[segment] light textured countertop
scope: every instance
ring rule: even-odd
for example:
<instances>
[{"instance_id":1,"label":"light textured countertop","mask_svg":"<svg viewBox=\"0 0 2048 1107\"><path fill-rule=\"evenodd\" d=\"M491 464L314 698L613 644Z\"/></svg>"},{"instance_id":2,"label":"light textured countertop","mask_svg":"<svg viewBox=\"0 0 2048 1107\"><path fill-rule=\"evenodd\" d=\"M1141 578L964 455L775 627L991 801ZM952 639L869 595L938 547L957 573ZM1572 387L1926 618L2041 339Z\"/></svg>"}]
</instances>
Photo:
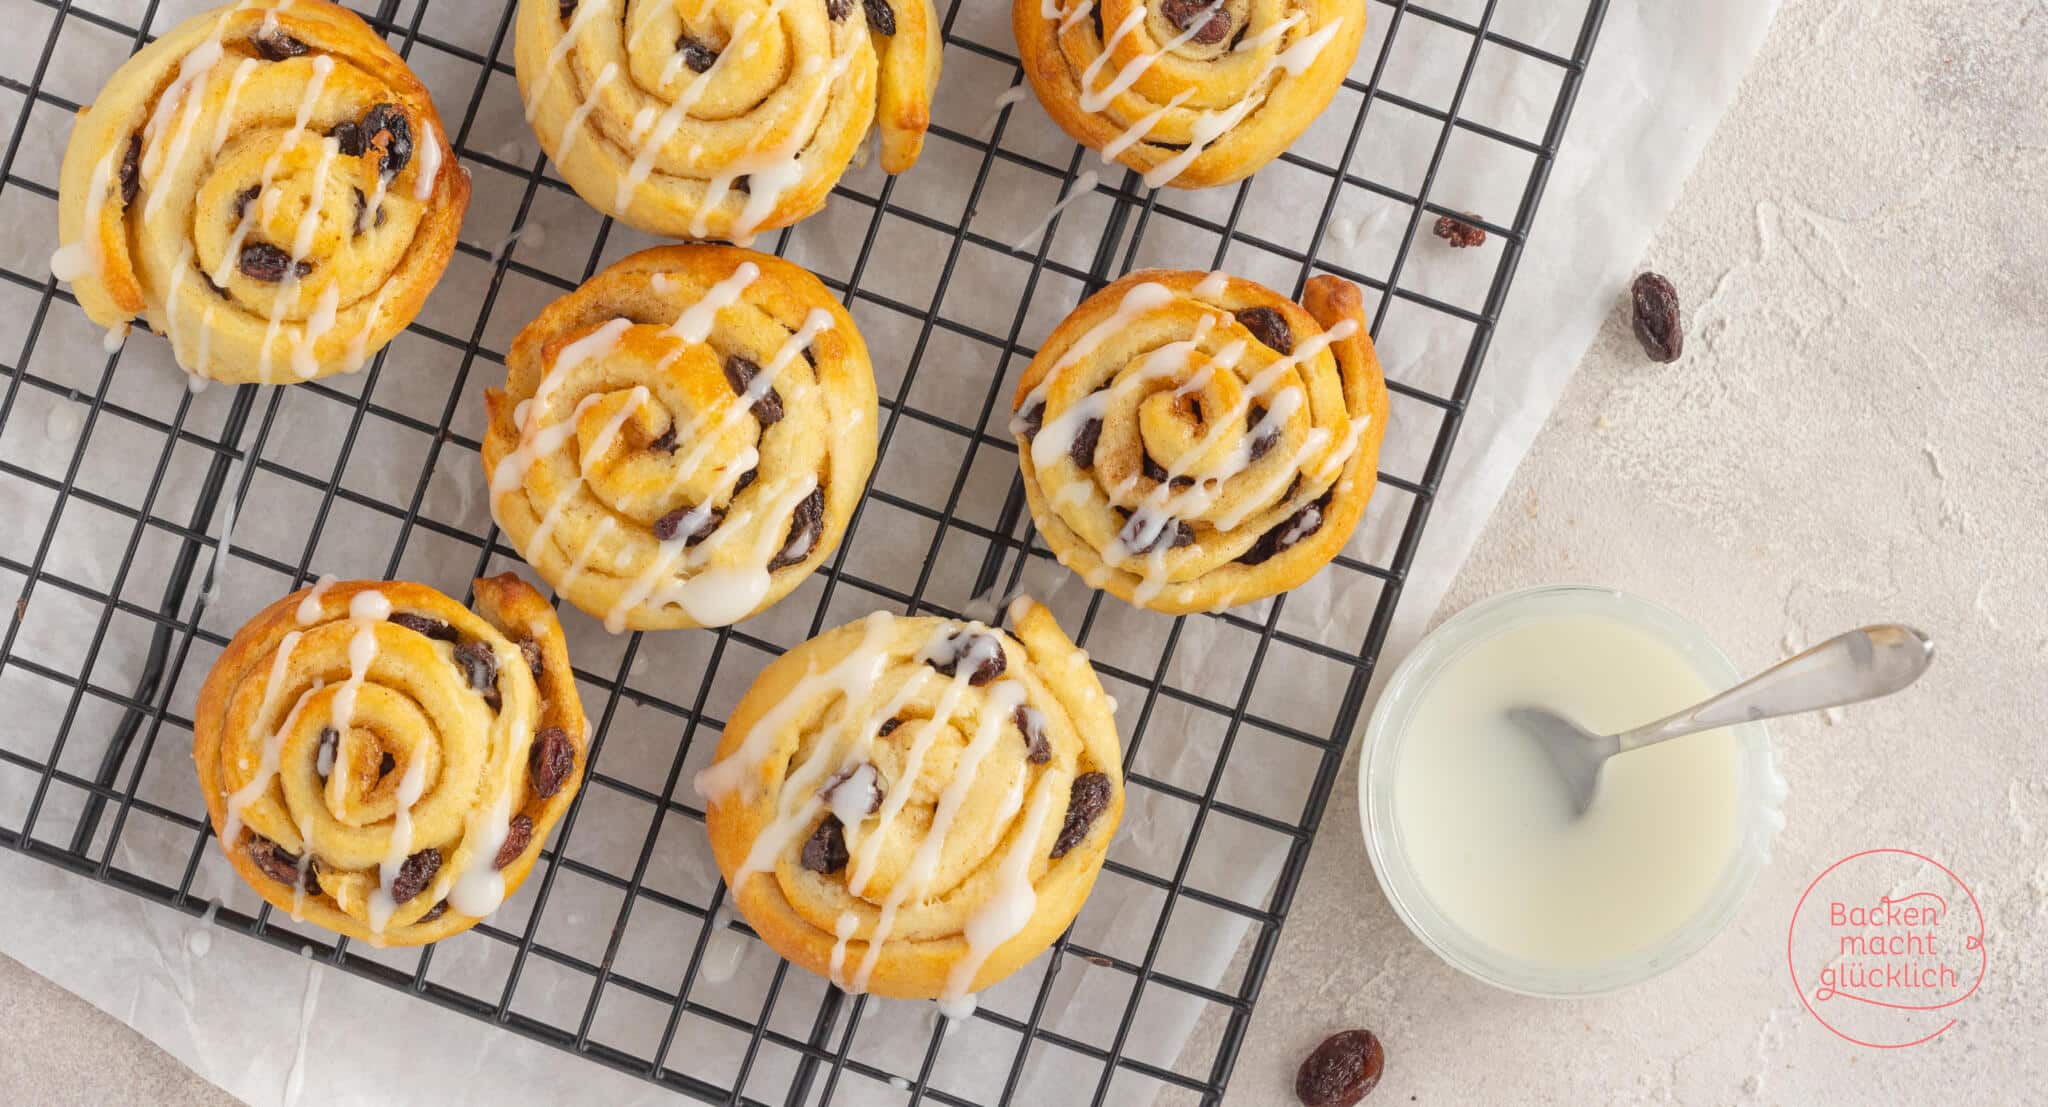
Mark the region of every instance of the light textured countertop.
<instances>
[{"instance_id":1,"label":"light textured countertop","mask_svg":"<svg viewBox=\"0 0 2048 1107\"><path fill-rule=\"evenodd\" d=\"M2048 919L2048 559L2048 185L2048 3L1999 0L1787 0L1768 43L1646 262L1675 280L1689 308L1687 356L1671 367L1645 363L1618 305L1453 589L1446 612L1505 588L1586 580L1634 591L1692 614L1746 668L1775 662L1785 647L1879 618L1915 621L1939 637L1943 655L1927 682L1902 698L1776 727L1790 798L1775 859L1729 930L1681 970L1616 997L1557 1005L1495 993L1440 964L1399 926L1372 881L1357 831L1355 772L1346 767L1232 1078L1231 1102L1284 1104L1300 1055L1335 1028L1369 1026L1387 1043L1387 1077L1368 1103L1627 1103L2020 1102L2048 1081L2036 1014L2048 984L2040 934ZM1832 859L1877 844L1938 853L1972 882L1988 916L1989 977L1953 1032L1924 1047L1882 1054L1841 1043L1805 1016L1781 966L1786 921L1804 884ZM0 957L0 1101L232 1103L114 1020ZM1493 349L1488 374L1515 373L1515 350Z\"/></svg>"}]
</instances>

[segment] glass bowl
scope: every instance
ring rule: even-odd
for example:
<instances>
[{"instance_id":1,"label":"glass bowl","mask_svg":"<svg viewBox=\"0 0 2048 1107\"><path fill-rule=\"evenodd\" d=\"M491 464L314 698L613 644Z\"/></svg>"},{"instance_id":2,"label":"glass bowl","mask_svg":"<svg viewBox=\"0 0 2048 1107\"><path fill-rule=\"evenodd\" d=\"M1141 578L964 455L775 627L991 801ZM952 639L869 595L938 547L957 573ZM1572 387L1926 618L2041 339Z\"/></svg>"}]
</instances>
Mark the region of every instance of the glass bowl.
<instances>
[{"instance_id":1,"label":"glass bowl","mask_svg":"<svg viewBox=\"0 0 2048 1107\"><path fill-rule=\"evenodd\" d=\"M1781 824L1783 785L1775 769L1768 732L1760 721L1731 728L1738 744L1738 841L1700 910L1664 939L1626 955L1583 964L1550 964L1516 957L1482 942L1438 910L1411 866L1396 808L1396 768L1418 702L1447 665L1473 645L1529 621L1574 616L1596 616L1621 621L1670 645L1715 690L1735 685L1743 676L1697 625L1657 604L1610 589L1579 585L1553 585L1505 593L1474 604L1443 623L1422 640L1391 678L1364 730L1360 769L1360 819L1365 842L1378 883L1398 916L1418 939L1452 966L1484 982L1517 993L1546 998L1588 997L1628 987L1671 969L1705 946L1732 918L1768 858L1770 843Z\"/></svg>"}]
</instances>

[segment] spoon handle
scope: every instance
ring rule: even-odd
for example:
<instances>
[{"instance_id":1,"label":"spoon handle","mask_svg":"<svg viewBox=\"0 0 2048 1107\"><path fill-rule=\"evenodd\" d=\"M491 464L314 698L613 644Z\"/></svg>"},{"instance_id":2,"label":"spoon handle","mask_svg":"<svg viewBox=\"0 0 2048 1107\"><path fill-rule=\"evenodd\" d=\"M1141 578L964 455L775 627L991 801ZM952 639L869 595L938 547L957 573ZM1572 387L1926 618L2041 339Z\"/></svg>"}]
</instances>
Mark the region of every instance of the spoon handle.
<instances>
[{"instance_id":1,"label":"spoon handle","mask_svg":"<svg viewBox=\"0 0 2048 1107\"><path fill-rule=\"evenodd\" d=\"M1933 659L1934 642L1919 631L1896 623L1866 627L1834 637L1696 706L1617 736L1622 752L1704 730L1860 702L1899 691L1923 674Z\"/></svg>"}]
</instances>

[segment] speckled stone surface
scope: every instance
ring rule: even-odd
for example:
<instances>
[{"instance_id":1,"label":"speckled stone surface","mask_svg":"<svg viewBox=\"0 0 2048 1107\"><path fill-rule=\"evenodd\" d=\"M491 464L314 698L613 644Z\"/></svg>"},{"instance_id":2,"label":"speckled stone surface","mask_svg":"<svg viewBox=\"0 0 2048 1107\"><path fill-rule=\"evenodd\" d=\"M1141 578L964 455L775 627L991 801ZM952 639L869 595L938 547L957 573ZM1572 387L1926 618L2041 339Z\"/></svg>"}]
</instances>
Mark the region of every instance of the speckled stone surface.
<instances>
[{"instance_id":1,"label":"speckled stone surface","mask_svg":"<svg viewBox=\"0 0 2048 1107\"><path fill-rule=\"evenodd\" d=\"M2038 0L1787 0L1764 51L1645 263L1673 277L1690 307L1687 356L1671 367L1643 361L1618 306L1453 589L1446 612L1502 589L1560 580L1593 580L1656 598L1698 617L1743 666L1762 667L1794 644L1880 617L1913 620L1938 634L1944 655L1925 685L1903 698L1777 727L1791 797L1775 860L1729 931L1681 970L1618 997L1556 1005L1494 993L1437 962L1392 916L1366 869L1350 768L1333 799L1232 1080L1230 1103L1288 1104L1294 1066L1325 1033L1352 1025L1373 1027L1387 1044L1386 1078L1367 1103L2023 1103L2048 1081L2037 1016L2048 990L2042 936L2048 921L2048 615L2043 533L2048 527L2048 220L2047 7ZM1806 1018L1781 967L1785 923L1802 886L1826 862L1873 844L1905 844L1942 855L1969 879L1987 908L1991 972L1954 1031L1925 1047L1885 1054L1844 1045ZM209 1104L231 1102L116 1021L0 957L0 1101ZM1189 1056L1210 1057L1220 1020L1189 1046ZM1512 351L1494 350L1491 372L1509 372Z\"/></svg>"},{"instance_id":2,"label":"speckled stone surface","mask_svg":"<svg viewBox=\"0 0 2048 1107\"><path fill-rule=\"evenodd\" d=\"M1502 590L1552 581L1592 581L1643 594L1692 615L1746 668L1762 668L1796 645L1869 621L1910 620L1937 635L1942 655L1924 683L1898 698L1774 725L1790 800L1773 861L1728 932L1679 970L1617 997L1553 1004L1493 991L1441 964L1400 925L1373 881L1358 830L1355 752L1329 808L1233 1077L1228 1103L1290 1104L1294 1068L1325 1034L1353 1025L1374 1028L1386 1045L1385 1079L1366 1103L1750 1104L2039 1102L2048 1071L2039 1017L2048 988L2048 752L2041 735L2048 718L2048 388L2042 383L2048 331L2048 167L2048 8L2039 3L1788 0L1739 97L1644 262L1674 279L1690 308L1685 358L1667 367L1645 361L1618 305L1447 598L1445 613ZM1987 914L1988 977L1951 1032L1923 1047L1887 1052L1849 1046L1802 1010L1784 965L1787 924L1806 882L1848 852L1897 845L1940 856L1972 885Z\"/></svg>"}]
</instances>

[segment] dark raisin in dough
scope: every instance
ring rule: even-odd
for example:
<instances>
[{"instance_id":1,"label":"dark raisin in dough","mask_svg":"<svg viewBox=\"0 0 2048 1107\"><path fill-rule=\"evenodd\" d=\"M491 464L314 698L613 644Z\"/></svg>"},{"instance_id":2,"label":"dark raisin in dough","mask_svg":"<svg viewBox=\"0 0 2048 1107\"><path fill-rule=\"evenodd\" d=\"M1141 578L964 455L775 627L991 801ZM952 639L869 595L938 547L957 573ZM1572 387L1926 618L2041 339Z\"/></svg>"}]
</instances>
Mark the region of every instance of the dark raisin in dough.
<instances>
[{"instance_id":1,"label":"dark raisin in dough","mask_svg":"<svg viewBox=\"0 0 2048 1107\"><path fill-rule=\"evenodd\" d=\"M1094 823L1107 808L1112 794L1112 786L1106 774L1098 771L1082 774L1074 780L1070 790L1070 798L1063 825L1049 857L1056 859L1062 857L1083 840Z\"/></svg>"},{"instance_id":2,"label":"dark raisin in dough","mask_svg":"<svg viewBox=\"0 0 2048 1107\"><path fill-rule=\"evenodd\" d=\"M850 13L852 5L852 0L826 0L826 9L829 17L835 21L843 21Z\"/></svg>"},{"instance_id":3,"label":"dark raisin in dough","mask_svg":"<svg viewBox=\"0 0 2048 1107\"><path fill-rule=\"evenodd\" d=\"M1163 0L1160 7L1161 14L1175 27L1184 32L1194 28L1198 20L1204 21L1190 41L1202 45L1212 45L1223 40L1231 32L1231 19L1220 2L1214 3L1210 0Z\"/></svg>"},{"instance_id":4,"label":"dark raisin in dough","mask_svg":"<svg viewBox=\"0 0 2048 1107\"><path fill-rule=\"evenodd\" d=\"M460 635L449 623L427 616L406 612L392 614L389 622L431 639L449 642L459 642Z\"/></svg>"},{"instance_id":5,"label":"dark raisin in dough","mask_svg":"<svg viewBox=\"0 0 2048 1107\"><path fill-rule=\"evenodd\" d=\"M1333 493L1328 493L1291 515L1280 524L1267 532L1248 550L1236 559L1241 564L1258 565L1287 550L1318 531L1325 521L1328 506L1333 497Z\"/></svg>"},{"instance_id":6,"label":"dark raisin in dough","mask_svg":"<svg viewBox=\"0 0 2048 1107\"><path fill-rule=\"evenodd\" d=\"M802 848L800 860L804 868L820 874L831 874L844 869L850 858L844 839L843 826L836 816L828 814Z\"/></svg>"},{"instance_id":7,"label":"dark raisin in dough","mask_svg":"<svg viewBox=\"0 0 2048 1107\"><path fill-rule=\"evenodd\" d=\"M685 537L685 548L692 547L713 533L723 521L724 513L716 508L699 514L695 508L686 507L677 509L660 517L652 526L652 532L656 540L666 542L680 536Z\"/></svg>"},{"instance_id":8,"label":"dark raisin in dough","mask_svg":"<svg viewBox=\"0 0 2048 1107\"><path fill-rule=\"evenodd\" d=\"M1267 454L1277 443L1279 435L1278 427L1259 434L1251 442L1249 450L1249 461L1256 462ZM1255 434L1260 424L1267 418L1268 412L1266 408L1255 403L1250 405L1248 410L1246 434Z\"/></svg>"},{"instance_id":9,"label":"dark raisin in dough","mask_svg":"<svg viewBox=\"0 0 2048 1107\"><path fill-rule=\"evenodd\" d=\"M1237 312L1235 318L1261 343L1283 355L1292 355L1294 342L1291 330L1282 314L1275 309L1268 307L1254 307Z\"/></svg>"},{"instance_id":10,"label":"dark raisin in dough","mask_svg":"<svg viewBox=\"0 0 2048 1107\"><path fill-rule=\"evenodd\" d=\"M549 727L536 734L529 756L529 776L532 789L539 798L548 799L560 792L574 771L576 753L566 731L559 727Z\"/></svg>"},{"instance_id":11,"label":"dark raisin in dough","mask_svg":"<svg viewBox=\"0 0 2048 1107\"><path fill-rule=\"evenodd\" d=\"M261 31L250 40L258 53L267 60L276 62L303 55L309 51L307 45L280 29L273 28L267 33Z\"/></svg>"},{"instance_id":12,"label":"dark raisin in dough","mask_svg":"<svg viewBox=\"0 0 2048 1107\"><path fill-rule=\"evenodd\" d=\"M1071 443L1069 457L1077 467L1085 469L1092 466L1102 427L1102 420L1092 418L1086 421Z\"/></svg>"},{"instance_id":13,"label":"dark raisin in dough","mask_svg":"<svg viewBox=\"0 0 2048 1107\"><path fill-rule=\"evenodd\" d=\"M403 864L399 874L387 890L397 904L407 903L426 889L440 868L443 859L439 849L430 848L411 855Z\"/></svg>"},{"instance_id":14,"label":"dark raisin in dough","mask_svg":"<svg viewBox=\"0 0 2048 1107\"><path fill-rule=\"evenodd\" d=\"M726 360L724 368L726 379L735 394L744 397L747 393L751 383L760 372L760 366L748 359L735 355ZM763 427L775 424L783 418L784 411L780 394L771 388L752 402L752 411Z\"/></svg>"},{"instance_id":15,"label":"dark raisin in dough","mask_svg":"<svg viewBox=\"0 0 2048 1107\"><path fill-rule=\"evenodd\" d=\"M235 198L233 212L235 219L239 221L245 218L248 205L257 198L261 191L261 185L252 185L238 193Z\"/></svg>"},{"instance_id":16,"label":"dark raisin in dough","mask_svg":"<svg viewBox=\"0 0 2048 1107\"><path fill-rule=\"evenodd\" d=\"M316 749L316 773L323 781L328 778L338 747L339 732L334 728L328 727L322 729ZM319 766L323 763L330 767L324 771Z\"/></svg>"},{"instance_id":17,"label":"dark raisin in dough","mask_svg":"<svg viewBox=\"0 0 2048 1107\"><path fill-rule=\"evenodd\" d=\"M366 149L361 125L353 120L345 120L335 124L328 132L329 137L336 139L338 152L346 157L360 157Z\"/></svg>"},{"instance_id":18,"label":"dark raisin in dough","mask_svg":"<svg viewBox=\"0 0 2048 1107\"><path fill-rule=\"evenodd\" d=\"M464 671L471 688L482 693L487 704L495 710L501 706L502 701L496 685L498 665L494 651L486 644L480 641L472 641L459 644L454 651L454 660Z\"/></svg>"},{"instance_id":19,"label":"dark raisin in dough","mask_svg":"<svg viewBox=\"0 0 2048 1107\"><path fill-rule=\"evenodd\" d=\"M378 104L369 109L364 116L361 125L366 149L381 149L380 173L387 181L403 171L413 155L413 142L409 121L401 108L391 104Z\"/></svg>"},{"instance_id":20,"label":"dark raisin in dough","mask_svg":"<svg viewBox=\"0 0 2048 1107\"><path fill-rule=\"evenodd\" d=\"M537 682L543 677L544 669L543 653L540 645L534 638L524 638L519 641L518 646L530 672Z\"/></svg>"},{"instance_id":21,"label":"dark raisin in dough","mask_svg":"<svg viewBox=\"0 0 2048 1107\"><path fill-rule=\"evenodd\" d=\"M672 453L678 448L677 431L675 425L671 424L669 428L661 435L648 444L651 451L656 451Z\"/></svg>"},{"instance_id":22,"label":"dark raisin in dough","mask_svg":"<svg viewBox=\"0 0 2048 1107\"><path fill-rule=\"evenodd\" d=\"M719 54L704 44L685 34L677 40L677 50L681 55L686 66L699 74L708 71L717 61Z\"/></svg>"},{"instance_id":23,"label":"dark raisin in dough","mask_svg":"<svg viewBox=\"0 0 2048 1107\"><path fill-rule=\"evenodd\" d=\"M793 514L785 545L767 565L770 570L800 563L809 557L821 540L824 505L823 489L815 489L798 504Z\"/></svg>"},{"instance_id":24,"label":"dark raisin in dough","mask_svg":"<svg viewBox=\"0 0 2048 1107\"><path fill-rule=\"evenodd\" d=\"M130 136L119 171L119 181L120 193L124 207L134 202L139 190L139 158L141 150L141 138L139 133Z\"/></svg>"},{"instance_id":25,"label":"dark raisin in dough","mask_svg":"<svg viewBox=\"0 0 2048 1107\"><path fill-rule=\"evenodd\" d=\"M896 34L896 25L894 12L887 0L862 0L869 28L875 33L887 36Z\"/></svg>"},{"instance_id":26,"label":"dark raisin in dough","mask_svg":"<svg viewBox=\"0 0 2048 1107\"><path fill-rule=\"evenodd\" d=\"M503 869L524 853L530 844L534 828L531 818L522 813L513 816L508 826L507 835L494 857L494 868Z\"/></svg>"},{"instance_id":27,"label":"dark raisin in dough","mask_svg":"<svg viewBox=\"0 0 2048 1107\"><path fill-rule=\"evenodd\" d=\"M903 719L892 717L881 724L877 732L878 737L887 737L902 725Z\"/></svg>"},{"instance_id":28,"label":"dark raisin in dough","mask_svg":"<svg viewBox=\"0 0 2048 1107\"><path fill-rule=\"evenodd\" d=\"M1049 741L1044 731L1046 716L1036 708L1020 704L1013 713L1013 720L1023 736L1027 749L1026 758L1030 763L1043 764L1049 761L1051 756Z\"/></svg>"},{"instance_id":29,"label":"dark raisin in dough","mask_svg":"<svg viewBox=\"0 0 2048 1107\"><path fill-rule=\"evenodd\" d=\"M303 876L309 885L313 882L310 867L303 875L299 869L301 858L285 850L282 846L260 835L250 834L245 846L245 853L261 872L272 879L288 886L298 886Z\"/></svg>"},{"instance_id":30,"label":"dark raisin in dough","mask_svg":"<svg viewBox=\"0 0 2048 1107\"><path fill-rule=\"evenodd\" d=\"M1018 416L1013 432L1025 439L1035 438L1042 431L1045 409L1043 402L1035 402Z\"/></svg>"},{"instance_id":31,"label":"dark raisin in dough","mask_svg":"<svg viewBox=\"0 0 2048 1107\"><path fill-rule=\"evenodd\" d=\"M1006 671L1007 661L1001 642L992 635L963 627L951 632L925 661L943 676L954 677L963 658L972 660L975 666L969 678L970 686L980 687L991 683Z\"/></svg>"},{"instance_id":32,"label":"dark raisin in dough","mask_svg":"<svg viewBox=\"0 0 2048 1107\"><path fill-rule=\"evenodd\" d=\"M261 241L244 243L238 258L238 267L243 274L255 280L271 283L282 281L288 272L295 271L292 260L286 252L273 244ZM301 262L297 271L300 276L310 271L310 263Z\"/></svg>"}]
</instances>

